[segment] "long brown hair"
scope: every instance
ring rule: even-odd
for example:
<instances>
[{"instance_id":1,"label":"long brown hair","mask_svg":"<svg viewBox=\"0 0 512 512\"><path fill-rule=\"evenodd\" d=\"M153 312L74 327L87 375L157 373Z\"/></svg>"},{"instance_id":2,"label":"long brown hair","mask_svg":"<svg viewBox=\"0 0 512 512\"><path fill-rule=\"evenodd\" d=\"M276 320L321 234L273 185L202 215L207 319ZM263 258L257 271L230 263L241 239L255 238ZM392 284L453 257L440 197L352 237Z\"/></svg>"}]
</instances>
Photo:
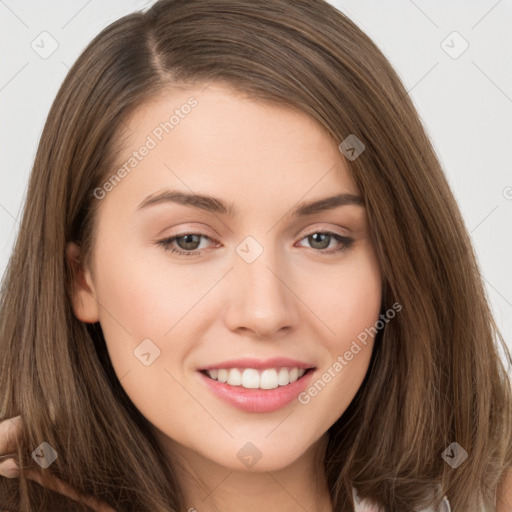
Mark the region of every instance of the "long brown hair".
<instances>
[{"instance_id":1,"label":"long brown hair","mask_svg":"<svg viewBox=\"0 0 512 512\"><path fill-rule=\"evenodd\" d=\"M389 510L410 510L425 505L425 498L440 487L456 511L494 511L497 487L506 469L512 467L512 405L510 381L498 352L500 343L510 363L510 353L492 317L470 240L452 193L418 115L399 78L379 49L351 20L322 0L160 0L147 11L130 14L109 25L91 42L68 73L51 108L35 158L19 232L3 283L0 308L0 420L21 415L25 426L17 454L22 468L31 466L31 452L44 441L57 451L58 457L48 470L85 495L95 496L120 511L185 511L174 461L169 461L150 432L148 423L127 397L111 366L99 324L83 324L73 314L70 297L74 273L65 256L66 243L75 241L88 259L93 246L97 201L93 193L114 171L121 144L118 136L127 117L164 87L215 82L229 85L257 100L272 101L305 112L321 124L337 145L352 133L366 145L363 154L346 164L364 199L383 278L382 310L399 301L402 312L378 334L366 378L348 409L329 430L325 465L334 511L353 510L351 488ZM0 479L1 505L15 510L87 510L26 479L22 473L19 482ZM458 468L451 468L440 455L455 441L469 454Z\"/></svg>"}]
</instances>

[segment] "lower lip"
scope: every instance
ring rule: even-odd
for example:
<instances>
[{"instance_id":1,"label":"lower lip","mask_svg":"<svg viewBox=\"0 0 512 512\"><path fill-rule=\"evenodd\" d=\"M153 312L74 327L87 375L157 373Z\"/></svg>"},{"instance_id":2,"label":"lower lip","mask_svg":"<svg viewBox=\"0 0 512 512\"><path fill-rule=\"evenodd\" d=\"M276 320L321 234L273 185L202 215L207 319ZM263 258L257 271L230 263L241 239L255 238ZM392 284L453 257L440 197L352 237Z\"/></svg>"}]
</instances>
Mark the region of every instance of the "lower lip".
<instances>
[{"instance_id":1,"label":"lower lip","mask_svg":"<svg viewBox=\"0 0 512 512\"><path fill-rule=\"evenodd\" d=\"M311 380L314 370L310 370L298 380L285 386L279 386L276 388L267 390L259 389L248 389L242 386L232 386L210 378L202 372L198 372L211 391L217 396L226 402L246 412L261 413L267 413L276 411L284 407L297 398L299 394L305 390Z\"/></svg>"}]
</instances>

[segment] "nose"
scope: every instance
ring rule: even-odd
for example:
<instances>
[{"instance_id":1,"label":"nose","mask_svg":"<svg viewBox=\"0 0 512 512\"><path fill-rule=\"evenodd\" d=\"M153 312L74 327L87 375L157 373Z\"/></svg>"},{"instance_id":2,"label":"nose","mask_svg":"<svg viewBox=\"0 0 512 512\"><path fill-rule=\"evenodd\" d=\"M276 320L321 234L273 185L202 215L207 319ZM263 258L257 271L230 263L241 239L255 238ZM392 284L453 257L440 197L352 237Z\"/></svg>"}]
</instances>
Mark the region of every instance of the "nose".
<instances>
[{"instance_id":1,"label":"nose","mask_svg":"<svg viewBox=\"0 0 512 512\"><path fill-rule=\"evenodd\" d=\"M293 280L289 265L273 256L270 250L265 249L260 257L255 261L248 263L236 255L235 268L230 272L228 289L226 291L228 304L225 316L226 325L232 331L258 338L274 339L295 327L299 317L297 306L297 298L293 292Z\"/></svg>"}]
</instances>

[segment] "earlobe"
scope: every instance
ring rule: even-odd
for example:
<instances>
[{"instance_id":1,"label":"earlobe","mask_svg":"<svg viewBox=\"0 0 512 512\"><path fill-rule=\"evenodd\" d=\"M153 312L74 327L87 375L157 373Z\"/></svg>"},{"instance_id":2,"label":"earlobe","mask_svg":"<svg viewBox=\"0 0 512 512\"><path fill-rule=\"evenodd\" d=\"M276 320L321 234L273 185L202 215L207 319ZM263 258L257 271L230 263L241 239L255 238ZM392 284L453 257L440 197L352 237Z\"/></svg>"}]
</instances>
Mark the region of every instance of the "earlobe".
<instances>
[{"instance_id":1,"label":"earlobe","mask_svg":"<svg viewBox=\"0 0 512 512\"><path fill-rule=\"evenodd\" d=\"M88 323L94 323L99 321L99 310L98 303L90 272L82 263L80 246L73 242L68 242L66 249L66 257L72 273L72 280L70 292L73 310L75 315L80 321Z\"/></svg>"}]
</instances>

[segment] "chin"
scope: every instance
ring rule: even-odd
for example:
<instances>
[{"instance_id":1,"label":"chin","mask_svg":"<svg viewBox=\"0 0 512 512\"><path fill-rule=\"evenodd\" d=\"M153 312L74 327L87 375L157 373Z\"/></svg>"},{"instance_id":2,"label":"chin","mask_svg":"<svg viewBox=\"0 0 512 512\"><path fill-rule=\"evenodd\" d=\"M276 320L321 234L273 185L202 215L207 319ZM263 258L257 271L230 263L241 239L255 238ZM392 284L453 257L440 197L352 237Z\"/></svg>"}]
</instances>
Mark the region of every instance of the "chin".
<instances>
[{"instance_id":1,"label":"chin","mask_svg":"<svg viewBox=\"0 0 512 512\"><path fill-rule=\"evenodd\" d=\"M303 454L307 450L308 446L304 446L304 450L300 451L297 448L297 443L291 440L286 443L271 443L267 438L266 443L264 440L251 442L235 442L237 447L233 449L227 447L220 453L210 454L209 458L216 463L234 471L239 471L251 473L266 472L275 472L283 469L297 461ZM235 457L229 457L225 456L231 451L235 453Z\"/></svg>"}]
</instances>

